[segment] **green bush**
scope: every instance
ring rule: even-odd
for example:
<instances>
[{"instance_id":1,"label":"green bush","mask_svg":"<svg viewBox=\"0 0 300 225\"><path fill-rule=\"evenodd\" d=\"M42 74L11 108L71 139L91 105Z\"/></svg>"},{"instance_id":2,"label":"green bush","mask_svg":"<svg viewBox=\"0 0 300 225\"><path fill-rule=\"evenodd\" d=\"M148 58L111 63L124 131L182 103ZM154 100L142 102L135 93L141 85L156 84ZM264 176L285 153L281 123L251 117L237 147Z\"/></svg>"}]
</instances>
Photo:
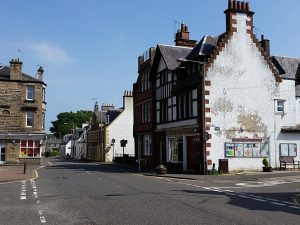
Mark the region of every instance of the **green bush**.
<instances>
[{"instance_id":1,"label":"green bush","mask_svg":"<svg viewBox=\"0 0 300 225\"><path fill-rule=\"evenodd\" d=\"M268 158L263 158L263 161L262 162L265 167L269 167L269 163L267 159Z\"/></svg>"},{"instance_id":2,"label":"green bush","mask_svg":"<svg viewBox=\"0 0 300 225\"><path fill-rule=\"evenodd\" d=\"M50 156L53 157L60 155L59 154L59 152L57 151L52 151L51 153L50 151Z\"/></svg>"}]
</instances>

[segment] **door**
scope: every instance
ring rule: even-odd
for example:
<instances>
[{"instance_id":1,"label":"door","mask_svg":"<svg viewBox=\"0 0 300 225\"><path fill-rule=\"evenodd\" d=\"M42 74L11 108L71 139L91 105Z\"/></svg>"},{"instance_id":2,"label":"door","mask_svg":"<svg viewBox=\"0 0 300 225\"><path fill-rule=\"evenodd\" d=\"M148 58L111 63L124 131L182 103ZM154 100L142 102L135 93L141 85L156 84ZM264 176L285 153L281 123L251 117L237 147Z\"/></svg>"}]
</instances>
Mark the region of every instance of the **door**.
<instances>
[{"instance_id":1,"label":"door","mask_svg":"<svg viewBox=\"0 0 300 225\"><path fill-rule=\"evenodd\" d=\"M188 137L187 138L187 155L188 161L187 166L188 170L199 171L200 171L200 161L201 157L200 150L200 144L197 140L197 137L195 136L190 136Z\"/></svg>"},{"instance_id":2,"label":"door","mask_svg":"<svg viewBox=\"0 0 300 225\"><path fill-rule=\"evenodd\" d=\"M2 147L0 149L0 163L1 163L5 162L6 158L6 148Z\"/></svg>"}]
</instances>

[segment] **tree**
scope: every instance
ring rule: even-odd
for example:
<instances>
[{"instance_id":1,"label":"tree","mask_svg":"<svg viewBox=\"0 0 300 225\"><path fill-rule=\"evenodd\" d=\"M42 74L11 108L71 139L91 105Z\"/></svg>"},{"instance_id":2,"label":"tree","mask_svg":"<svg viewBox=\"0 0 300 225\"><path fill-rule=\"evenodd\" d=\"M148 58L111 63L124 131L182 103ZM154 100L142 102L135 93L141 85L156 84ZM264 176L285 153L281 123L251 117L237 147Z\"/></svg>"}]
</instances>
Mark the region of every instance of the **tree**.
<instances>
[{"instance_id":1,"label":"tree","mask_svg":"<svg viewBox=\"0 0 300 225\"><path fill-rule=\"evenodd\" d=\"M63 112L58 114L57 116L57 120L50 122L52 123L52 127L50 127L50 132L54 133L55 137L59 138L65 135L66 134L71 133L72 129L76 128L77 127L81 127L83 122L84 123L90 121L91 115L92 117L92 112L90 111L80 110L75 113L71 112Z\"/></svg>"}]
</instances>

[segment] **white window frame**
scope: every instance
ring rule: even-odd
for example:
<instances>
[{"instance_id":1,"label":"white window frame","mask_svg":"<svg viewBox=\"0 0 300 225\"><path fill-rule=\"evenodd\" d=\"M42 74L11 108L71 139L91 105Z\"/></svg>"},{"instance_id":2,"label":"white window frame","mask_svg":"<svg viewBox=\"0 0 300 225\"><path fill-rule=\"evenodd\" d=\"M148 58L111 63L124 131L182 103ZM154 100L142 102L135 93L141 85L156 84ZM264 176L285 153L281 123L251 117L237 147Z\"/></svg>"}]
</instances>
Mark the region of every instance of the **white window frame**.
<instances>
[{"instance_id":1,"label":"white window frame","mask_svg":"<svg viewBox=\"0 0 300 225\"><path fill-rule=\"evenodd\" d=\"M110 122L110 116L109 115L105 115L105 124L109 124Z\"/></svg>"},{"instance_id":2,"label":"white window frame","mask_svg":"<svg viewBox=\"0 0 300 225\"><path fill-rule=\"evenodd\" d=\"M30 101L34 101L35 95L35 87L31 85L28 85L26 88L26 100ZM29 93L33 94L32 95L31 97Z\"/></svg>"},{"instance_id":3,"label":"white window frame","mask_svg":"<svg viewBox=\"0 0 300 225\"><path fill-rule=\"evenodd\" d=\"M285 110L285 100L278 99L277 101L276 99L276 105L275 112L278 114L284 114ZM282 105L279 105L279 103L282 103ZM282 109L279 109L280 108Z\"/></svg>"},{"instance_id":4,"label":"white window frame","mask_svg":"<svg viewBox=\"0 0 300 225\"><path fill-rule=\"evenodd\" d=\"M27 111L26 114L26 126L27 128L31 128L34 127L34 112L32 111ZM29 119L32 118L32 125L28 125L28 119ZM28 117L30 116L27 114L32 113L32 117Z\"/></svg>"},{"instance_id":5,"label":"white window frame","mask_svg":"<svg viewBox=\"0 0 300 225\"><path fill-rule=\"evenodd\" d=\"M183 137L181 136L177 136L179 137L169 137L168 140L168 161L174 163L181 163L184 161L180 161L179 158L179 143L182 144L182 149L183 147L184 149L183 142ZM182 155L183 153L183 149L182 150ZM173 142L173 146L172 144Z\"/></svg>"},{"instance_id":6,"label":"white window frame","mask_svg":"<svg viewBox=\"0 0 300 225\"><path fill-rule=\"evenodd\" d=\"M143 155L147 156L151 156L152 155L151 146L152 143L150 142L152 142L151 137L151 135L144 135L143 140Z\"/></svg>"}]
</instances>

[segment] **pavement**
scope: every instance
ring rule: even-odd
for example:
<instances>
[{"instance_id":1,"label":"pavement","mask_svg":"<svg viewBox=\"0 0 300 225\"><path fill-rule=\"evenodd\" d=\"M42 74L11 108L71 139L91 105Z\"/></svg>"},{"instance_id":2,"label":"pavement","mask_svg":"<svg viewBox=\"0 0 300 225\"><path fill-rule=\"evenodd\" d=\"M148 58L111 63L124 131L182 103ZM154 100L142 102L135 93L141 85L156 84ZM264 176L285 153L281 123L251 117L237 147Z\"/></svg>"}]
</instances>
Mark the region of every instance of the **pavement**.
<instances>
[{"instance_id":1,"label":"pavement","mask_svg":"<svg viewBox=\"0 0 300 225\"><path fill-rule=\"evenodd\" d=\"M156 174L154 170L146 170L139 172L137 172L136 168L128 166L123 166L122 164L108 163L99 163L100 165L105 166L111 166L119 168L128 170L132 172L139 173L140 175L149 176L161 177L188 180L196 180L201 181L205 180L206 181L219 179L217 180L229 180L227 179L233 180L258 179L269 178L282 177L299 176L300 174L300 170L298 169L294 170L290 169L284 170L276 170L276 169L271 172L253 171L235 171L228 174L216 175L202 175L198 174L180 173L172 173L172 172L165 175L162 175Z\"/></svg>"},{"instance_id":2,"label":"pavement","mask_svg":"<svg viewBox=\"0 0 300 225\"><path fill-rule=\"evenodd\" d=\"M37 175L35 171L36 166L30 165L27 166L27 171L25 175L24 172L24 168L23 164L2 164L4 165L0 165L0 184L2 183L13 182L31 179L36 177Z\"/></svg>"},{"instance_id":3,"label":"pavement","mask_svg":"<svg viewBox=\"0 0 300 225\"><path fill-rule=\"evenodd\" d=\"M229 180L251 179L255 177L255 179L262 178L269 178L291 176L300 176L300 170L273 170L273 172L250 171L234 172L229 174L215 175L201 175L197 174L177 173L169 173L165 175L159 175L155 173L155 172L151 170L146 171L138 172L141 175L146 176L150 176L172 178L188 180L202 180L200 181L207 180L205 181L214 180L226 180L231 179ZM36 165L28 165L26 174L22 173L24 172L23 164L4 164L0 166L0 183L26 180L37 177L36 169ZM136 169L132 167L125 166L125 168L122 164L106 163L99 163L100 165L105 166L111 166L126 170L137 173ZM69 161L72 162L72 160Z\"/></svg>"}]
</instances>

